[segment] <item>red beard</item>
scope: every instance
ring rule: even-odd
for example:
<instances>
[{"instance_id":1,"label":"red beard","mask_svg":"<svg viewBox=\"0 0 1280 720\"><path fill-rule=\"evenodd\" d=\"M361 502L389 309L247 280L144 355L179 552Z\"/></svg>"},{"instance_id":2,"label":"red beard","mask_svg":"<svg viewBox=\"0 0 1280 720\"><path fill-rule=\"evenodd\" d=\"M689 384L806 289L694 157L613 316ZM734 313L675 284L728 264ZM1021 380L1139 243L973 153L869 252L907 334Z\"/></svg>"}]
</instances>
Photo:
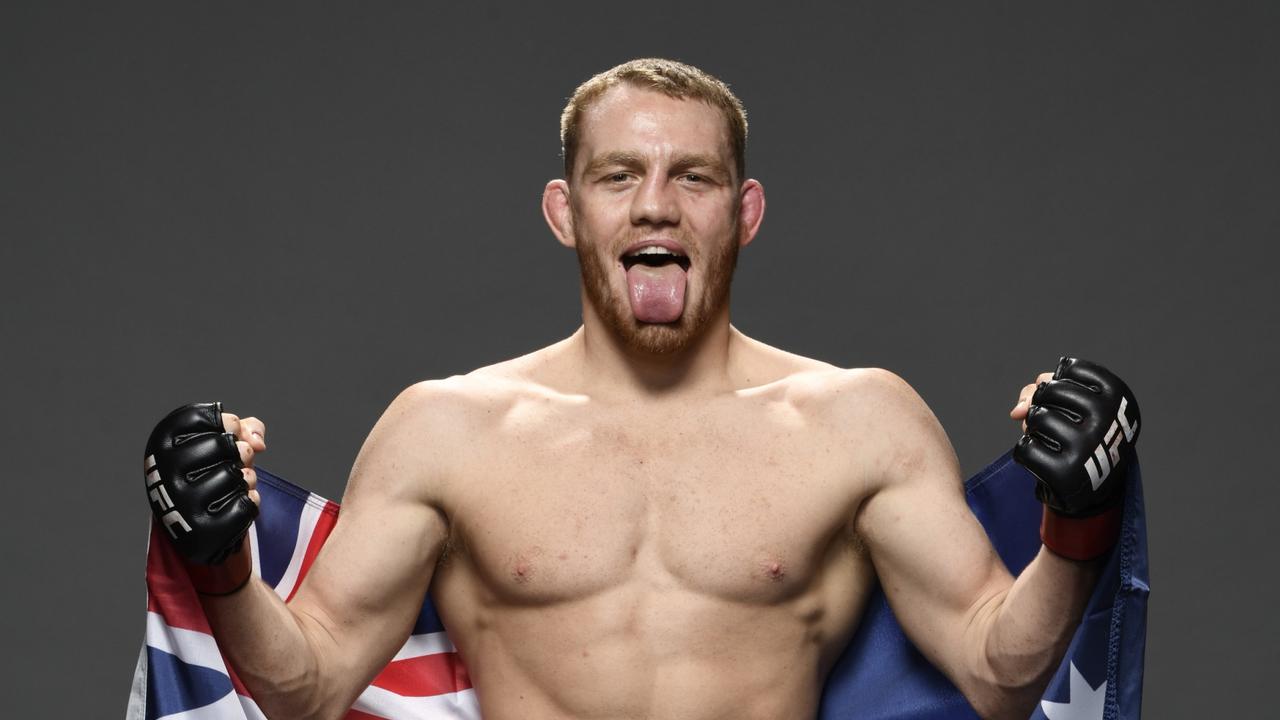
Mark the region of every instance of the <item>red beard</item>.
<instances>
[{"instance_id":1,"label":"red beard","mask_svg":"<svg viewBox=\"0 0 1280 720\"><path fill-rule=\"evenodd\" d=\"M627 347L644 353L658 355L679 353L687 348L706 331L711 322L729 302L729 291L738 256L739 245L731 239L711 257L690 257L691 262L703 270L705 285L695 303L687 304L677 321L666 323L646 323L635 319L627 297L614 295L609 279L610 273L616 272L617 257L607 257L596 249L594 243L579 236L576 248L583 284L588 300L604 322L607 329ZM736 227L732 237L737 237Z\"/></svg>"}]
</instances>

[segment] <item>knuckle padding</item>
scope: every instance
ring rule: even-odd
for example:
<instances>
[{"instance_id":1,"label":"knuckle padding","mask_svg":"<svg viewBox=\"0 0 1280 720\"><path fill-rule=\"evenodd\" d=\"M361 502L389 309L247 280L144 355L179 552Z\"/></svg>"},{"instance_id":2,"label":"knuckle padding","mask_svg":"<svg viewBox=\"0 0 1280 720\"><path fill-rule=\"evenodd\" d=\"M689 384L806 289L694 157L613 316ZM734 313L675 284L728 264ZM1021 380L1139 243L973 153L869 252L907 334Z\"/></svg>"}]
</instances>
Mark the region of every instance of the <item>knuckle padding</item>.
<instances>
[{"instance_id":1,"label":"knuckle padding","mask_svg":"<svg viewBox=\"0 0 1280 720\"><path fill-rule=\"evenodd\" d=\"M253 521L259 515L259 507L246 494L238 496L229 511L232 515L238 519L243 519L247 528L248 523Z\"/></svg>"},{"instance_id":2,"label":"knuckle padding","mask_svg":"<svg viewBox=\"0 0 1280 720\"><path fill-rule=\"evenodd\" d=\"M168 441L165 445L171 445L179 435L186 434L223 431L220 415L220 405L216 403L203 403L184 406L171 411L156 427L153 437L158 433L167 437Z\"/></svg>"},{"instance_id":3,"label":"knuckle padding","mask_svg":"<svg viewBox=\"0 0 1280 720\"><path fill-rule=\"evenodd\" d=\"M1037 404L1062 408L1082 416L1089 415L1094 396L1091 391L1073 382L1055 381L1046 385L1038 395Z\"/></svg>"},{"instance_id":4,"label":"knuckle padding","mask_svg":"<svg viewBox=\"0 0 1280 720\"><path fill-rule=\"evenodd\" d=\"M182 475L194 482L210 468L225 463L240 464L239 452L233 440L229 441L230 436L223 433L207 433L191 438L168 453L173 463L173 471Z\"/></svg>"},{"instance_id":5,"label":"knuckle padding","mask_svg":"<svg viewBox=\"0 0 1280 720\"><path fill-rule=\"evenodd\" d=\"M1028 436L1047 452L1055 456L1062 451L1062 444L1053 436L1038 429L1029 429Z\"/></svg>"},{"instance_id":6,"label":"knuckle padding","mask_svg":"<svg viewBox=\"0 0 1280 720\"><path fill-rule=\"evenodd\" d=\"M188 559L203 563L218 563L238 546L249 526L257 515L257 507L248 497L248 485L242 473L243 465L235 437L222 429L220 403L186 405L171 412L155 428L148 439L146 454L154 459L154 468L167 492L171 507L160 504L149 496L153 513L159 518L171 509L176 511L189 526L185 532L174 532L172 537L176 548Z\"/></svg>"},{"instance_id":7,"label":"knuckle padding","mask_svg":"<svg viewBox=\"0 0 1280 720\"><path fill-rule=\"evenodd\" d=\"M1046 435L1060 442L1064 440L1073 429L1074 423L1063 414L1048 406L1036 405L1028 412L1027 421L1028 432L1034 434L1038 432Z\"/></svg>"},{"instance_id":8,"label":"knuckle padding","mask_svg":"<svg viewBox=\"0 0 1280 720\"><path fill-rule=\"evenodd\" d=\"M215 512L211 508L228 496L238 492L247 493L247 485L238 469L224 465L210 471L202 477L200 481L188 485L189 503L193 512L208 514Z\"/></svg>"},{"instance_id":9,"label":"knuckle padding","mask_svg":"<svg viewBox=\"0 0 1280 720\"><path fill-rule=\"evenodd\" d=\"M218 498L209 503L206 509L209 514L221 516L226 512L232 512L228 509L236 500L238 492L234 490Z\"/></svg>"},{"instance_id":10,"label":"knuckle padding","mask_svg":"<svg viewBox=\"0 0 1280 720\"><path fill-rule=\"evenodd\" d=\"M1076 359L1066 367L1062 375L1062 379L1071 380L1078 382L1086 386L1099 388L1102 393L1115 393L1118 379L1114 374L1102 367L1089 361Z\"/></svg>"},{"instance_id":11,"label":"knuckle padding","mask_svg":"<svg viewBox=\"0 0 1280 720\"><path fill-rule=\"evenodd\" d=\"M1033 436L1024 435L1015 450L1015 459L1023 464L1031 467L1034 473L1036 468L1042 467L1050 459L1051 451L1039 440Z\"/></svg>"}]
</instances>

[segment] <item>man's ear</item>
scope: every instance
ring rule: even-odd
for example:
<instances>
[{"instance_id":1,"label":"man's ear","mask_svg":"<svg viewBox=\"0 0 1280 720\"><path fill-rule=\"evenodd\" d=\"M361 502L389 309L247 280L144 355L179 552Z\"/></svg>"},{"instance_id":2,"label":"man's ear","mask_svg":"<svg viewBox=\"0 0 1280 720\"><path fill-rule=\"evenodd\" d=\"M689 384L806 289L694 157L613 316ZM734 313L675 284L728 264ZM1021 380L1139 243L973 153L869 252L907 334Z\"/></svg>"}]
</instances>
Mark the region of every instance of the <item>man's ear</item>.
<instances>
[{"instance_id":1,"label":"man's ear","mask_svg":"<svg viewBox=\"0 0 1280 720\"><path fill-rule=\"evenodd\" d=\"M559 242L566 247L573 248L576 244L576 237L574 233L572 211L570 204L570 189L567 182L563 179L554 179L545 186L542 201L542 209L546 222Z\"/></svg>"},{"instance_id":2,"label":"man's ear","mask_svg":"<svg viewBox=\"0 0 1280 720\"><path fill-rule=\"evenodd\" d=\"M739 247L746 247L754 238L763 220L765 209L765 199L764 188L757 180L749 179L744 182L740 191L739 216Z\"/></svg>"}]
</instances>

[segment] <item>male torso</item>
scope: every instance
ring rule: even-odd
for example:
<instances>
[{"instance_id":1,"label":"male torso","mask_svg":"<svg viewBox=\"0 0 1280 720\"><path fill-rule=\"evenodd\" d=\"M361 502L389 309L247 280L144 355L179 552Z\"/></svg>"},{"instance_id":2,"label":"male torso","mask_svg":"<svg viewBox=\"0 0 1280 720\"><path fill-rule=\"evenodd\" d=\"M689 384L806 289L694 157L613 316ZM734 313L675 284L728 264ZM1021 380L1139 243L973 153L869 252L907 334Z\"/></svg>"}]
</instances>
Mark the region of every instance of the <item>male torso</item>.
<instances>
[{"instance_id":1,"label":"male torso","mask_svg":"<svg viewBox=\"0 0 1280 720\"><path fill-rule=\"evenodd\" d=\"M868 465L858 451L860 428L870 428L876 403L868 402L863 423L856 420L858 388L875 386L877 378L835 368L745 341L736 386L701 398L595 397L558 386L575 384L559 371L556 348L450 381L452 423L466 444L452 447L438 501L450 526L448 546L434 577L431 593L473 676L486 718L798 718L812 715L826 673L854 630L874 575L854 529L854 516L868 486ZM868 449L882 441L867 436Z\"/></svg>"}]
</instances>

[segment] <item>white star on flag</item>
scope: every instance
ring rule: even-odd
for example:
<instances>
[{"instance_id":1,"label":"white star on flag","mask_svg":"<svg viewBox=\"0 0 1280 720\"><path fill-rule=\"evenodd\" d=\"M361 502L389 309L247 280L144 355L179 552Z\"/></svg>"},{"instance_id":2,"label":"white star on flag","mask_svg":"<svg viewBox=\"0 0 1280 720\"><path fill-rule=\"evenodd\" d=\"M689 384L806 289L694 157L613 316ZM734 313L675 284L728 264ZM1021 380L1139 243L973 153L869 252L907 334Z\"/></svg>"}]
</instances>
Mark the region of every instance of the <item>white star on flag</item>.
<instances>
[{"instance_id":1,"label":"white star on flag","mask_svg":"<svg viewBox=\"0 0 1280 720\"><path fill-rule=\"evenodd\" d=\"M1069 698L1067 703L1041 701L1041 707L1048 720L1102 720L1104 715L1107 684L1105 680L1097 689L1092 689L1072 661L1070 665Z\"/></svg>"}]
</instances>

